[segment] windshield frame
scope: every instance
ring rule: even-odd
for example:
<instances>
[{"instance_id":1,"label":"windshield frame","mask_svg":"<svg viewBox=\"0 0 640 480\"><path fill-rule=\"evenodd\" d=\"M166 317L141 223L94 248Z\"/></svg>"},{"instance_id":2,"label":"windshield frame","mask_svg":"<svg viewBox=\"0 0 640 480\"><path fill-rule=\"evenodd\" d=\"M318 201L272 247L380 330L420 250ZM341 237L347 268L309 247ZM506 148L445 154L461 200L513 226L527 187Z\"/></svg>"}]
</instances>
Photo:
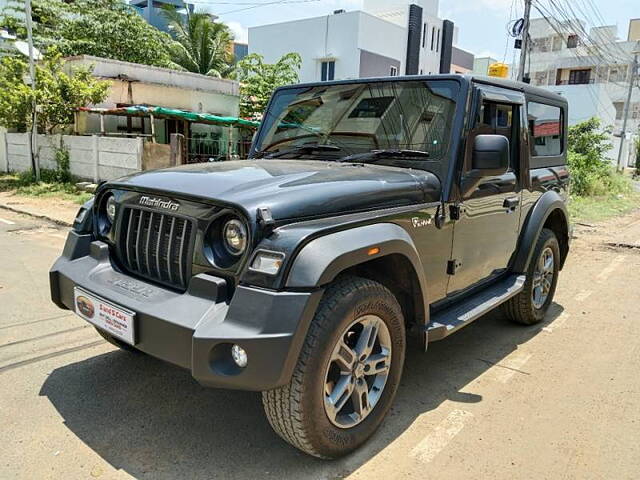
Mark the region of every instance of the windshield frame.
<instances>
[{"instance_id":1,"label":"windshield frame","mask_svg":"<svg viewBox=\"0 0 640 480\"><path fill-rule=\"evenodd\" d=\"M310 88L341 86L384 83L402 83L406 82L415 83L423 82L432 85L437 82L453 81L458 83L457 90L450 98L455 104L452 115L451 124L451 131L447 140L448 144L447 151L439 161L442 165L440 178L443 184L448 180L449 174L454 168L454 163L458 150L456 143L457 139L456 132L459 131L459 126L464 123L464 111L467 101L469 80L461 75L446 75L421 75L397 77L371 78L325 82L320 82L296 84L278 88L271 97L265 112L265 117L258 130L251 147L249 158L257 158L261 152L256 148L262 145L273 126L273 122L266 121L269 113L275 109L275 103L292 90L297 91L303 91ZM420 168L417 164L416 167L406 167L424 170L428 168ZM318 160L322 160L322 156L318 155ZM316 136L309 132L310 137ZM329 135L329 144L331 144Z\"/></svg>"}]
</instances>

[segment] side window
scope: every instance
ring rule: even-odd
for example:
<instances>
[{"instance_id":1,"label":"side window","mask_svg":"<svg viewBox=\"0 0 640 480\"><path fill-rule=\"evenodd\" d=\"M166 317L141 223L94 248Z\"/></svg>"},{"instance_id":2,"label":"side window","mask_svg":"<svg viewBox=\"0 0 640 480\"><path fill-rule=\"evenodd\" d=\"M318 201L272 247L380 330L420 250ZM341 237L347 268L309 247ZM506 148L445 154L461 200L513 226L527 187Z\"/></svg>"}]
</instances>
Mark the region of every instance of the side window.
<instances>
[{"instance_id":1,"label":"side window","mask_svg":"<svg viewBox=\"0 0 640 480\"><path fill-rule=\"evenodd\" d=\"M513 144L513 130L514 106L509 104L503 104L484 102L481 108L477 126L475 127L480 131L476 133L489 133L502 135L508 138L511 144Z\"/></svg>"},{"instance_id":2,"label":"side window","mask_svg":"<svg viewBox=\"0 0 640 480\"><path fill-rule=\"evenodd\" d=\"M475 126L471 134L471 138L481 134L493 134L502 135L508 138L511 150L511 166L512 170L517 171L517 165L519 157L517 147L518 143L515 129L514 120L518 114L517 106L510 104L504 104L484 101L481 106ZM471 146L473 142L469 142Z\"/></svg>"},{"instance_id":3,"label":"side window","mask_svg":"<svg viewBox=\"0 0 640 480\"><path fill-rule=\"evenodd\" d=\"M533 157L548 156L556 156L563 154L563 137L564 133L563 129L562 112L560 107L553 106L535 102L528 102L528 124L531 140L531 154Z\"/></svg>"}]
</instances>

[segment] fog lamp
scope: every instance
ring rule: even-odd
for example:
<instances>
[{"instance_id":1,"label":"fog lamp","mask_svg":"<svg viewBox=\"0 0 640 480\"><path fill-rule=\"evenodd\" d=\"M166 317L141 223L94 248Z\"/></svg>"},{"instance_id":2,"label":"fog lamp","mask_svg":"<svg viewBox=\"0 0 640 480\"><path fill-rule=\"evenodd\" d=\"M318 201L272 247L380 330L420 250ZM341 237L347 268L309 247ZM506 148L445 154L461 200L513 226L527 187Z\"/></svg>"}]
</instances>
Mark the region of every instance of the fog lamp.
<instances>
[{"instance_id":1,"label":"fog lamp","mask_svg":"<svg viewBox=\"0 0 640 480\"><path fill-rule=\"evenodd\" d=\"M247 366L248 361L248 357L246 352L243 348L236 344L234 344L231 349L231 354L233 359L237 366L243 368Z\"/></svg>"},{"instance_id":2,"label":"fog lamp","mask_svg":"<svg viewBox=\"0 0 640 480\"><path fill-rule=\"evenodd\" d=\"M259 251L254 258L250 268L252 270L269 275L276 275L279 271L283 263L284 255L280 253L273 252Z\"/></svg>"}]
</instances>

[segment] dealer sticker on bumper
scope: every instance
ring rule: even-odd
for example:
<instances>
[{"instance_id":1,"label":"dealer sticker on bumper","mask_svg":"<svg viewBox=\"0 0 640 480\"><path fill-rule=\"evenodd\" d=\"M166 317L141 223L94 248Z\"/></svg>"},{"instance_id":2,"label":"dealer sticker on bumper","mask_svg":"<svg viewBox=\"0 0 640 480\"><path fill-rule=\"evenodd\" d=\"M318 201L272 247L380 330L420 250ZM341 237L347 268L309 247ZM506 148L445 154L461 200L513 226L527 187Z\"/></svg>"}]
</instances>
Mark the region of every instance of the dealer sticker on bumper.
<instances>
[{"instance_id":1,"label":"dealer sticker on bumper","mask_svg":"<svg viewBox=\"0 0 640 480\"><path fill-rule=\"evenodd\" d=\"M96 326L117 338L132 345L135 345L135 324L134 326L135 313L113 304L75 286L74 290L75 310L78 315Z\"/></svg>"}]
</instances>

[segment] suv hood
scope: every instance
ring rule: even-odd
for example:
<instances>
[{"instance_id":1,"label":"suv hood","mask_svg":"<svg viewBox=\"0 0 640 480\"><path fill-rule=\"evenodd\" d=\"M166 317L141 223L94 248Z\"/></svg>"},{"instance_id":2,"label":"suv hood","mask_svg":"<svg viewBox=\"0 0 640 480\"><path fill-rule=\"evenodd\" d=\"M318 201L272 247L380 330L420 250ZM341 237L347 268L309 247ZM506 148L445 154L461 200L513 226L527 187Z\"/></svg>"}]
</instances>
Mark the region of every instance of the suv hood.
<instances>
[{"instance_id":1,"label":"suv hood","mask_svg":"<svg viewBox=\"0 0 640 480\"><path fill-rule=\"evenodd\" d=\"M362 165L324 161L300 160L274 160L248 160L195 164L160 170L138 173L110 183L109 185L181 196L195 197L237 205L253 215L258 207L269 207L275 220L322 216L381 208L386 208L440 200L440 183L436 176L428 172L375 165Z\"/></svg>"}]
</instances>

